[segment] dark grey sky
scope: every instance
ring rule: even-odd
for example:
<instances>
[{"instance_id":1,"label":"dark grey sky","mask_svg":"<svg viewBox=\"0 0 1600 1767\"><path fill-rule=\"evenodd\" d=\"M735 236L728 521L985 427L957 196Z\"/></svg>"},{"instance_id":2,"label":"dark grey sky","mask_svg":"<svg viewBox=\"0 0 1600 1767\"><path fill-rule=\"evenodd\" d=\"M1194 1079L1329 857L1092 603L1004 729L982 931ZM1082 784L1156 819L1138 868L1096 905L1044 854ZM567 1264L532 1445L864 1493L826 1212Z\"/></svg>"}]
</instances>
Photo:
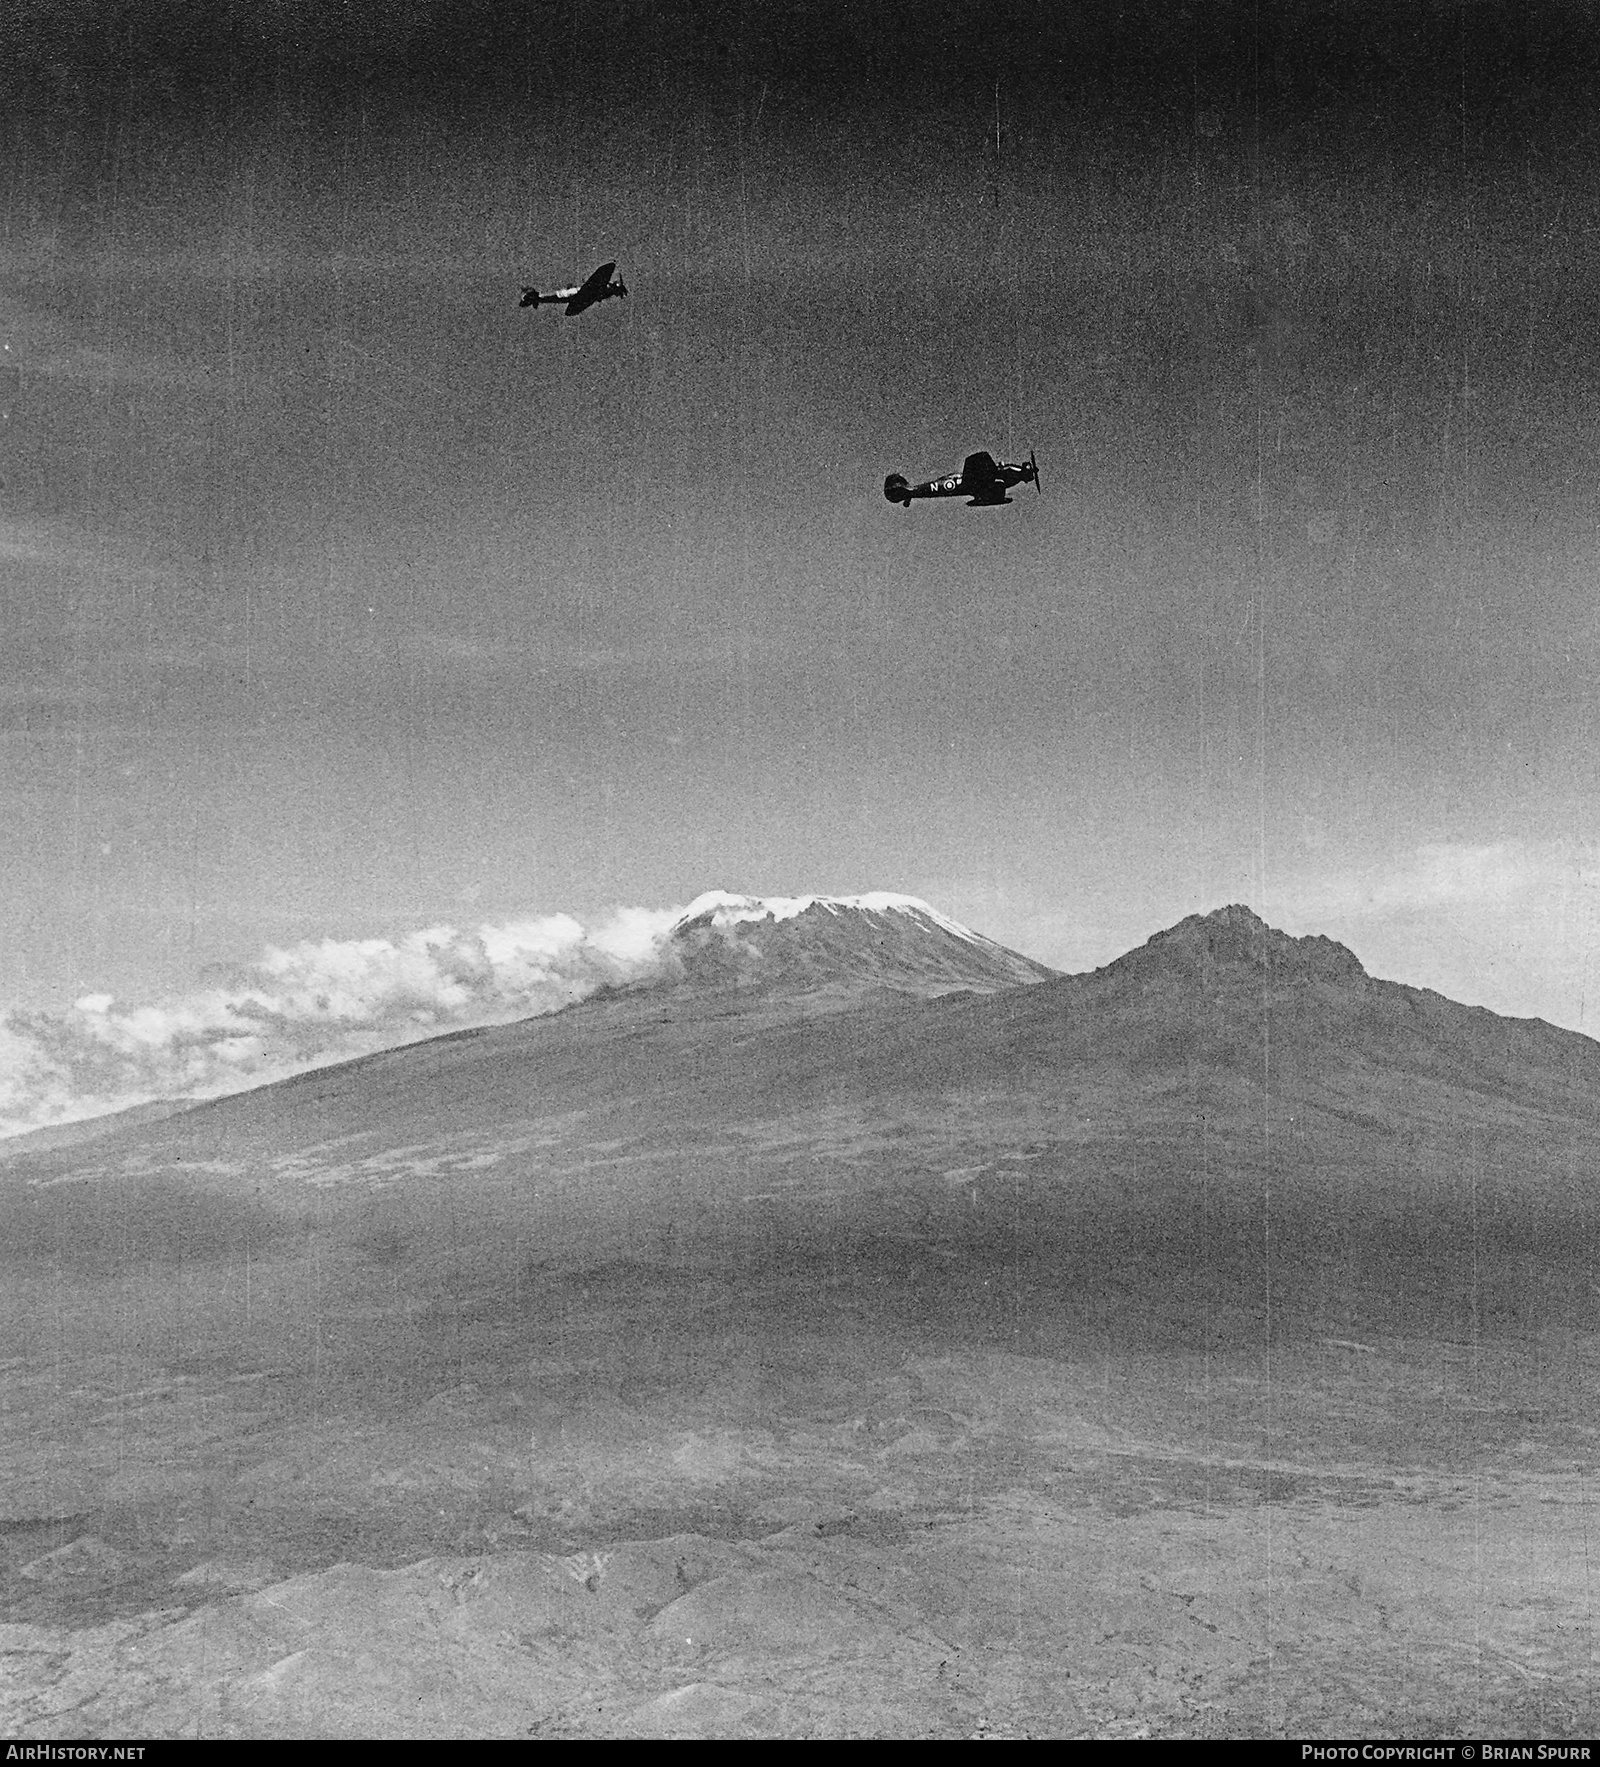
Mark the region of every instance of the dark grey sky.
<instances>
[{"instance_id":1,"label":"dark grey sky","mask_svg":"<svg viewBox=\"0 0 1600 1767\"><path fill-rule=\"evenodd\" d=\"M1378 972L1592 1030L1596 813L1595 416L1595 46L1576 8L1293 6L1237 9L815 6L250 9L44 6L12 26L1 285L0 586L8 638L0 657L0 1003L61 1009L86 992L154 1000L273 945L686 900L702 891L906 890L1051 963L1086 968L1191 911L1242 898L1283 927L1345 938ZM973 448L1040 457L1045 494L996 511L884 502L883 474L944 471ZM573 281L610 257L632 293L576 320L516 308L519 284Z\"/></svg>"}]
</instances>

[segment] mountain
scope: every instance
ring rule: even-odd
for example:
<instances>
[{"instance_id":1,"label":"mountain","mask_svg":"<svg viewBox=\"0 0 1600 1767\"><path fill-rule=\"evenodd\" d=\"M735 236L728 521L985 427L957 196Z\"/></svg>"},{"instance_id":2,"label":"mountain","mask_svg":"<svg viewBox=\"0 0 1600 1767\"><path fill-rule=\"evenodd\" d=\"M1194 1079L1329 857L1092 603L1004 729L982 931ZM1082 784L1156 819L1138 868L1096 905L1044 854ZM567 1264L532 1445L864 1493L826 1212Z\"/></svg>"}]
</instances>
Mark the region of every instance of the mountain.
<instances>
[{"instance_id":1,"label":"mountain","mask_svg":"<svg viewBox=\"0 0 1600 1767\"><path fill-rule=\"evenodd\" d=\"M1517 1020L1451 1001L1435 992L1371 977L1353 953L1326 937L1293 938L1270 927L1243 906L1189 918L1096 972L1050 980L1040 991L976 1012L966 1035L985 1050L999 1041L1005 1062L1115 1064L1126 1073L1193 1082L1227 1076L1248 1081L1276 1099L1323 1100L1357 1087L1369 1107L1402 1108L1400 1092L1425 1084L1460 1094L1448 1101L1431 1093L1424 1111L1455 1122L1492 1094L1524 1107L1588 1118L1600 1105L1600 1043L1536 1020Z\"/></svg>"},{"instance_id":2,"label":"mountain","mask_svg":"<svg viewBox=\"0 0 1600 1767\"><path fill-rule=\"evenodd\" d=\"M928 997L959 990L987 992L1042 980L1057 973L966 928L915 897L881 893L850 897L755 898L711 891L697 899L669 931L663 948L666 965L692 986L855 995L871 985Z\"/></svg>"},{"instance_id":3,"label":"mountain","mask_svg":"<svg viewBox=\"0 0 1600 1767\"><path fill-rule=\"evenodd\" d=\"M78 1146L135 1125L153 1122L178 1114L192 1107L196 1101L190 1097L153 1100L97 1116L44 1126L0 1139L0 1162L44 1150Z\"/></svg>"},{"instance_id":4,"label":"mountain","mask_svg":"<svg viewBox=\"0 0 1600 1767\"><path fill-rule=\"evenodd\" d=\"M803 1221L823 1172L836 1216L872 1217L887 1188L926 1186L948 1169L983 1173L974 1189L1042 1239L1068 1233L1092 1198L1187 1221L1196 1171L1209 1167L1209 1205L1250 1207L1261 1183L1277 1183L1279 1202L1312 1189L1327 1209L1437 1212L1471 1166L1477 1207L1517 1215L1525 1232L1546 1207L1587 1208L1574 1163L1600 1147L1600 1044L1537 1021L1515 1021L1367 974L1354 954L1326 938L1290 939L1238 905L1188 919L1094 973L1057 976L906 897L757 899L712 894L693 904L666 938L660 981L606 992L555 1014L411 1044L190 1108L164 1121L116 1122L86 1147L39 1148L8 1164L35 1175L24 1212L42 1220L55 1179L206 1189L209 1210L231 1206L230 1172L250 1172L252 1205L296 1208L311 1184L332 1201L363 1178L455 1171L463 1198L474 1172L503 1203L534 1167L606 1174L636 1165L679 1171L712 1198L725 1180L758 1190L771 1179ZM600 1212L584 1231L626 1243L628 1217ZM660 1192L647 1188L629 1206L659 1214ZM738 1234L740 1214L717 1202L723 1232ZM90 1244L79 1196L78 1255Z\"/></svg>"},{"instance_id":5,"label":"mountain","mask_svg":"<svg viewBox=\"0 0 1600 1767\"><path fill-rule=\"evenodd\" d=\"M1185 920L1094 973L1055 976L904 897L757 899L713 895L694 903L666 939L658 984L612 989L552 1015L408 1045L0 1166L1 1597L29 1678L5 1713L22 1735L415 1733L1117 1735L1586 1734L1599 1707L1581 1529L1600 1378L1600 1045L1375 977L1342 945L1280 933L1237 904Z\"/></svg>"}]
</instances>

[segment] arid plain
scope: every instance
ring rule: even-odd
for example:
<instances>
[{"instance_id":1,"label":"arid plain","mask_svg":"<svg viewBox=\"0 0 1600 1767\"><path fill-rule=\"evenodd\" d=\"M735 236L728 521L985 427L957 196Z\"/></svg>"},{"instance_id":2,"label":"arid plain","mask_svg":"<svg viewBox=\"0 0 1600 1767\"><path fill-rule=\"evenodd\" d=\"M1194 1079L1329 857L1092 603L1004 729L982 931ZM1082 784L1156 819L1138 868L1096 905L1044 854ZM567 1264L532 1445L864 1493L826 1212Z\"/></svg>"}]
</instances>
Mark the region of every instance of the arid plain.
<instances>
[{"instance_id":1,"label":"arid plain","mask_svg":"<svg viewBox=\"0 0 1600 1767\"><path fill-rule=\"evenodd\" d=\"M400 1049L179 1113L0 1149L2 1721L14 1736L1561 1736L1600 1724L1590 1544L1600 1345L1593 1176L1600 1151L1600 1045L1371 978L1341 946L1278 934L1238 907L1185 922L1091 976L1057 977L917 912L815 905L788 918L685 922L658 985L601 995L555 1015Z\"/></svg>"}]
</instances>

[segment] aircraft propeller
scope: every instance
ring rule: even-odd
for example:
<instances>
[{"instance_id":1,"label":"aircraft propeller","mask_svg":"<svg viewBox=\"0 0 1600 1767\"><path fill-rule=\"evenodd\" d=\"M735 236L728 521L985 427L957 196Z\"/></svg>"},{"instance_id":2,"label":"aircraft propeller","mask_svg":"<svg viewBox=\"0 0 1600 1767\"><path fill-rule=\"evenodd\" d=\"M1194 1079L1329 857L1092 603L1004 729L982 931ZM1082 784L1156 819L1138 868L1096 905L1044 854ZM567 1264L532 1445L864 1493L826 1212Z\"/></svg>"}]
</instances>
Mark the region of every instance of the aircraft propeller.
<instances>
[{"instance_id":1,"label":"aircraft propeller","mask_svg":"<svg viewBox=\"0 0 1600 1767\"><path fill-rule=\"evenodd\" d=\"M1030 463L1034 485L1037 493L1042 495L1042 490L1040 486L1038 470L1034 450L1030 447Z\"/></svg>"}]
</instances>

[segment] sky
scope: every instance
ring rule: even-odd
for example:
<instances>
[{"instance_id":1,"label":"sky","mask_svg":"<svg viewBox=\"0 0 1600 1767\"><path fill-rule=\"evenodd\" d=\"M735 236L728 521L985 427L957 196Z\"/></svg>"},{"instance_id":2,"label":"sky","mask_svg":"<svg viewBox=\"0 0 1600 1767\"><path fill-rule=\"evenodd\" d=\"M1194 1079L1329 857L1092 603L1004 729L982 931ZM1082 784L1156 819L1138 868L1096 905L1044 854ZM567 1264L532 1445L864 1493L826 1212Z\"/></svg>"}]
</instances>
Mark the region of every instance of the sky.
<instances>
[{"instance_id":1,"label":"sky","mask_svg":"<svg viewBox=\"0 0 1600 1767\"><path fill-rule=\"evenodd\" d=\"M1594 1033L1600 1025L1596 344L1600 134L1588 105L1600 44L1581 7L1286 0L1280 7L652 4L250 6L50 0L0 21L0 610L0 1064L51 1074L49 1115L90 1084L50 1053L110 1021L164 1051L243 997L312 1001L365 963L412 1012L407 952L507 1004L527 1005L527 963L556 990L699 893L911 892L1001 942L1069 971L1101 965L1184 915L1240 900L1286 931L1339 938L1377 974ZM979 447L1042 467L1007 509L885 502L884 475L933 476ZM517 307L520 286L568 284L612 258L631 292L578 318Z\"/></svg>"}]
</instances>

